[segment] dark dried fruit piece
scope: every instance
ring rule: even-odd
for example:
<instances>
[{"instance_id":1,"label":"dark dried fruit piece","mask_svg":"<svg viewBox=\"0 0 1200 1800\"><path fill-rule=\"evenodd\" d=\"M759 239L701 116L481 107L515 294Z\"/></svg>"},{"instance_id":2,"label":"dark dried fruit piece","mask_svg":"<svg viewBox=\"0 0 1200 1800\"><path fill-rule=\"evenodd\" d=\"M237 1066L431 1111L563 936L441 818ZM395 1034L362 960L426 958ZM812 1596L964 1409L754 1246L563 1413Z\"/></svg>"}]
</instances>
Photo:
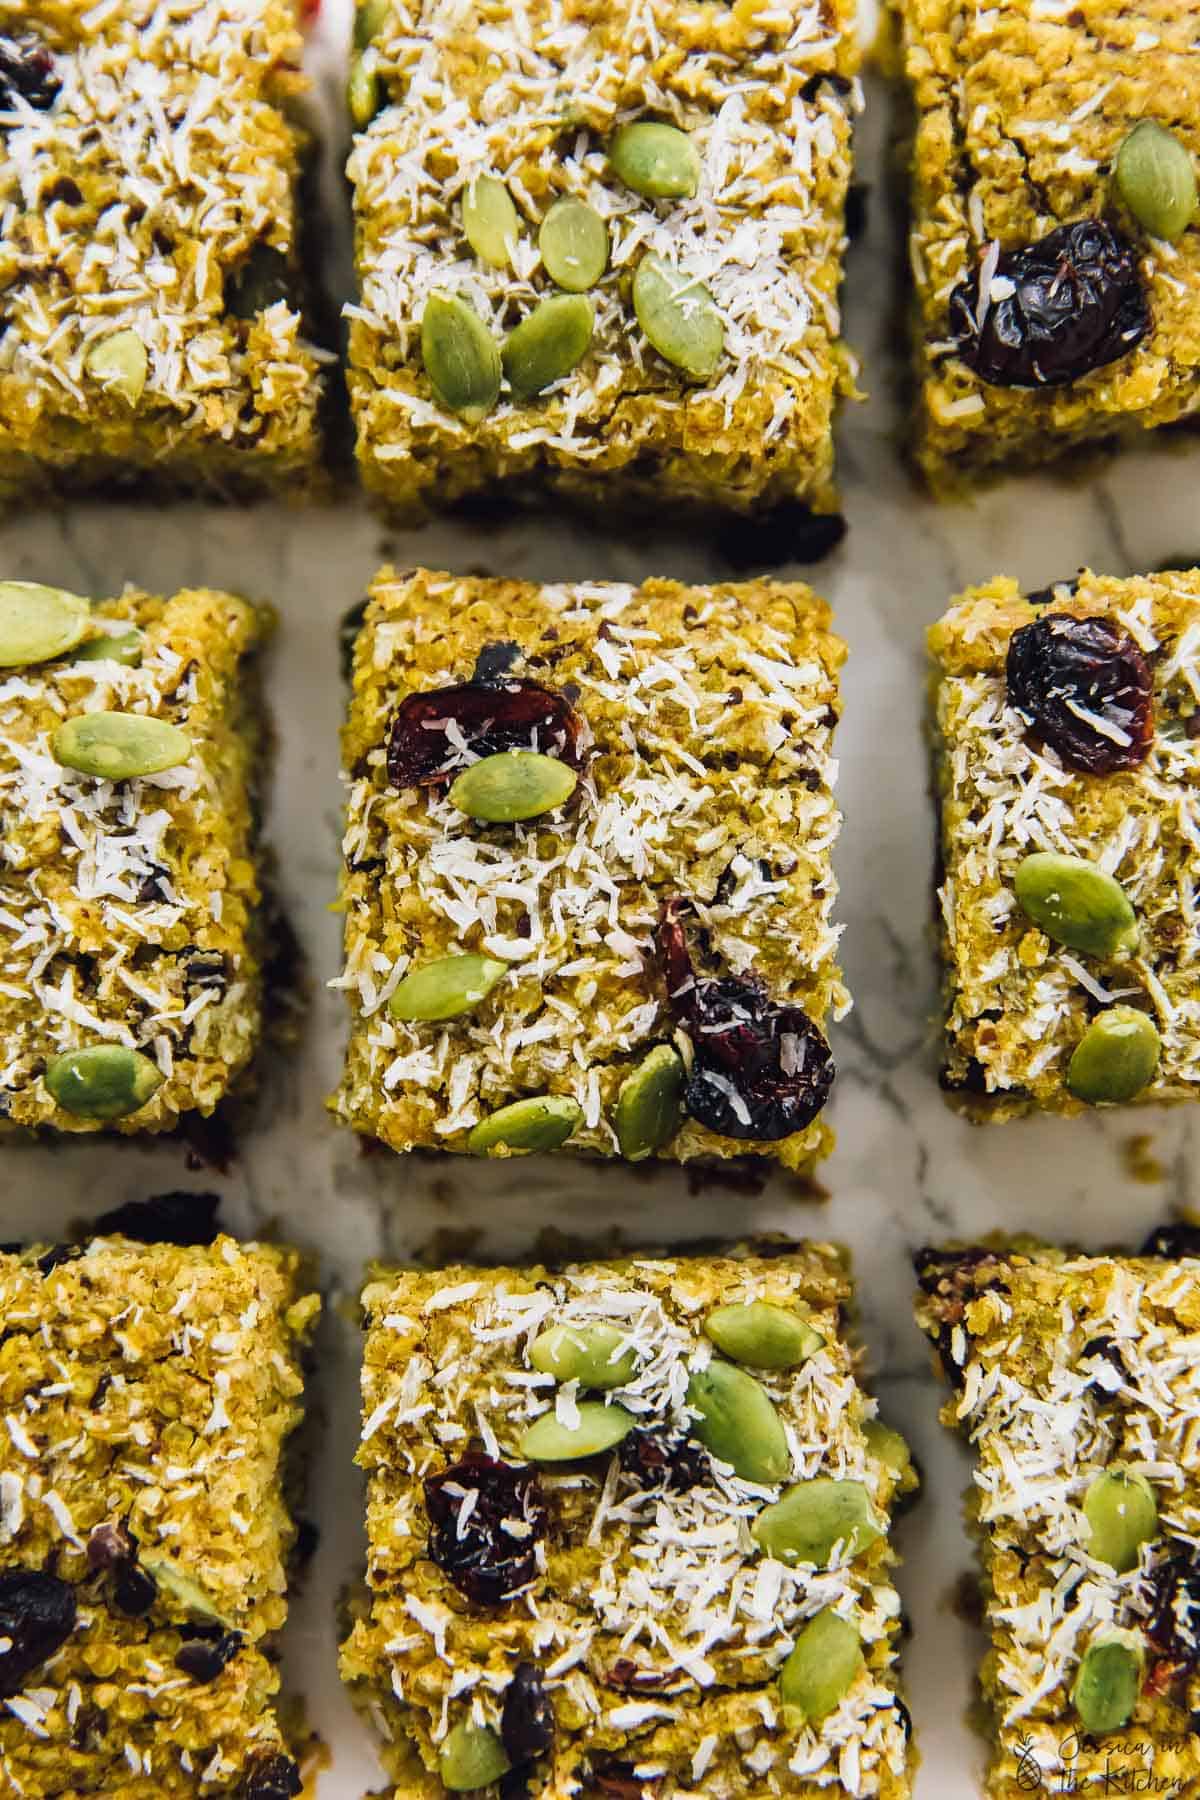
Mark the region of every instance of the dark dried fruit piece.
<instances>
[{"instance_id":1,"label":"dark dried fruit piece","mask_svg":"<svg viewBox=\"0 0 1200 1800\"><path fill-rule=\"evenodd\" d=\"M936 1345L946 1378L954 1387L961 1387L964 1379L963 1370L955 1354L955 1333L964 1321L967 1302L977 1294L990 1289L1007 1292L1003 1282L995 1277L1005 1266L1002 1258L985 1246L967 1246L960 1250L945 1251L930 1247L919 1248L913 1255L913 1265L922 1291L936 1302L931 1310L938 1322Z\"/></svg>"},{"instance_id":2,"label":"dark dried fruit piece","mask_svg":"<svg viewBox=\"0 0 1200 1800\"><path fill-rule=\"evenodd\" d=\"M687 1492L711 1478L711 1465L707 1452L696 1441L680 1436L672 1438L659 1431L648 1429L631 1432L618 1447L618 1456L622 1469L643 1489L662 1487L669 1491L679 1493Z\"/></svg>"},{"instance_id":3,"label":"dark dried fruit piece","mask_svg":"<svg viewBox=\"0 0 1200 1800\"><path fill-rule=\"evenodd\" d=\"M1080 619L1065 613L1049 613L1012 633L1007 656L1006 675L1008 702L1025 718L1032 736L1055 751L1067 767L1086 774L1107 774L1140 766L1148 753L1154 735L1153 676L1147 660L1131 637L1102 617Z\"/></svg>"},{"instance_id":4,"label":"dark dried fruit piece","mask_svg":"<svg viewBox=\"0 0 1200 1800\"><path fill-rule=\"evenodd\" d=\"M1168 1558L1158 1566L1143 1584L1143 1596L1148 1603L1149 1621L1145 1631L1151 1644L1179 1667L1181 1672L1200 1666L1200 1569L1194 1549L1187 1544L1174 1543Z\"/></svg>"},{"instance_id":5,"label":"dark dried fruit piece","mask_svg":"<svg viewBox=\"0 0 1200 1800\"><path fill-rule=\"evenodd\" d=\"M35 109L45 111L51 107L61 90L62 84L57 74L55 60L49 49L32 37L23 36L18 38L0 38L0 109L13 111L19 98Z\"/></svg>"},{"instance_id":6,"label":"dark dried fruit piece","mask_svg":"<svg viewBox=\"0 0 1200 1800\"><path fill-rule=\"evenodd\" d=\"M637 1775L633 1764L610 1759L593 1766L591 1781L598 1792L615 1800L655 1800L662 1790L661 1781L654 1779L644 1780Z\"/></svg>"},{"instance_id":7,"label":"dark dried fruit piece","mask_svg":"<svg viewBox=\"0 0 1200 1800\"><path fill-rule=\"evenodd\" d=\"M239 1651L243 1643L242 1634L236 1631L225 1631L215 1628L206 1632L197 1630L195 1635L183 1643L175 1658L175 1667L202 1685L207 1685L217 1679L227 1665Z\"/></svg>"},{"instance_id":8,"label":"dark dried fruit piece","mask_svg":"<svg viewBox=\"0 0 1200 1800\"><path fill-rule=\"evenodd\" d=\"M280 1753L258 1753L246 1767L240 1790L242 1800L293 1800L303 1792L303 1783L298 1766L290 1757Z\"/></svg>"},{"instance_id":9,"label":"dark dried fruit piece","mask_svg":"<svg viewBox=\"0 0 1200 1800\"><path fill-rule=\"evenodd\" d=\"M678 1679L678 1672L659 1672L642 1668L628 1658L619 1658L603 1675L604 1684L615 1691L627 1694L655 1692L669 1686Z\"/></svg>"},{"instance_id":10,"label":"dark dried fruit piece","mask_svg":"<svg viewBox=\"0 0 1200 1800\"><path fill-rule=\"evenodd\" d=\"M1108 1336L1100 1336L1086 1342L1080 1354L1080 1365L1093 1365L1093 1376L1087 1391L1101 1403L1111 1402L1120 1389L1128 1384L1129 1375L1118 1340Z\"/></svg>"},{"instance_id":11,"label":"dark dried fruit piece","mask_svg":"<svg viewBox=\"0 0 1200 1800\"><path fill-rule=\"evenodd\" d=\"M555 1716L539 1669L532 1662L524 1661L518 1664L505 1695L501 1714L500 1731L505 1751L514 1766L527 1763L548 1753L554 1742Z\"/></svg>"},{"instance_id":12,"label":"dark dried fruit piece","mask_svg":"<svg viewBox=\"0 0 1200 1800\"><path fill-rule=\"evenodd\" d=\"M1171 1222L1156 1227L1147 1237L1141 1247L1139 1254L1146 1257L1161 1257L1173 1260L1185 1258L1200 1258L1200 1226L1182 1222Z\"/></svg>"},{"instance_id":13,"label":"dark dried fruit piece","mask_svg":"<svg viewBox=\"0 0 1200 1800\"><path fill-rule=\"evenodd\" d=\"M536 1469L528 1465L506 1464L476 1452L424 1481L425 1504L431 1525L429 1556L467 1598L480 1605L497 1606L528 1586L536 1573L536 1546L546 1530L547 1514ZM477 1495L460 1536L458 1521L468 1496ZM529 1529L522 1535L507 1528L513 1521Z\"/></svg>"},{"instance_id":14,"label":"dark dried fruit piece","mask_svg":"<svg viewBox=\"0 0 1200 1800\"><path fill-rule=\"evenodd\" d=\"M89 1568L97 1573L105 1572L136 1559L136 1542L122 1521L106 1521L96 1526L89 1535L87 1542L87 1557Z\"/></svg>"},{"instance_id":15,"label":"dark dried fruit piece","mask_svg":"<svg viewBox=\"0 0 1200 1800\"><path fill-rule=\"evenodd\" d=\"M771 1142L803 1129L818 1115L828 1100L835 1073L831 1051L822 1033L799 1005L775 1003L756 976L701 977L695 973L683 921L691 906L679 897L665 903L658 933L659 950L665 969L669 1004L690 1033L693 1055L683 1099L686 1112L709 1129L736 1139Z\"/></svg>"},{"instance_id":16,"label":"dark dried fruit piece","mask_svg":"<svg viewBox=\"0 0 1200 1800\"><path fill-rule=\"evenodd\" d=\"M44 1571L16 1569L0 1574L0 1647L0 1694L0 1700L19 1694L31 1674L44 1665L65 1643L75 1627L77 1612L75 1592L67 1583Z\"/></svg>"},{"instance_id":17,"label":"dark dried fruit piece","mask_svg":"<svg viewBox=\"0 0 1200 1800\"><path fill-rule=\"evenodd\" d=\"M1037 242L984 256L977 271L955 288L950 299L950 331L962 359L984 382L1003 387L1063 386L1127 355L1149 334L1152 319L1133 247L1102 219L1082 219L1059 226Z\"/></svg>"},{"instance_id":18,"label":"dark dried fruit piece","mask_svg":"<svg viewBox=\"0 0 1200 1800\"><path fill-rule=\"evenodd\" d=\"M131 1561L117 1566L113 1586L113 1598L118 1610L130 1617L142 1617L151 1610L158 1596L158 1588L156 1580L135 1562Z\"/></svg>"},{"instance_id":19,"label":"dark dried fruit piece","mask_svg":"<svg viewBox=\"0 0 1200 1800\"><path fill-rule=\"evenodd\" d=\"M211 1245L220 1231L217 1216L220 1200L218 1195L209 1192L197 1193L172 1191L150 1197L144 1201L127 1203L100 1216L95 1227L97 1235L120 1236L141 1243L160 1243L186 1247Z\"/></svg>"},{"instance_id":20,"label":"dark dried fruit piece","mask_svg":"<svg viewBox=\"0 0 1200 1800\"><path fill-rule=\"evenodd\" d=\"M390 725L387 753L388 778L394 787L445 786L463 767L462 744L479 758L514 750L532 750L560 760L576 770L581 766L584 738L584 722L566 697L530 680L505 679L470 682L406 696L397 707Z\"/></svg>"}]
</instances>

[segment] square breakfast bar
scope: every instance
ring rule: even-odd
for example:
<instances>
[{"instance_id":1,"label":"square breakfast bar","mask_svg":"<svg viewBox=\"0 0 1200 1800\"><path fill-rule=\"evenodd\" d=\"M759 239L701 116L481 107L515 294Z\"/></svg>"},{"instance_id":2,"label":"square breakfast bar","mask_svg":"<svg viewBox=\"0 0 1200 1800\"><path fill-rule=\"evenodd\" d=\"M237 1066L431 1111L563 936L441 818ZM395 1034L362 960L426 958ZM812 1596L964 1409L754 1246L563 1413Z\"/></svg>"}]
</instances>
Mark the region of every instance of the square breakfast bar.
<instances>
[{"instance_id":1,"label":"square breakfast bar","mask_svg":"<svg viewBox=\"0 0 1200 1800\"><path fill-rule=\"evenodd\" d=\"M343 762L348 792L342 901L352 1038L335 1110L343 1122L394 1147L504 1154L563 1145L592 1155L681 1160L767 1155L804 1172L832 1141L821 1116L834 1076L823 1024L849 1005L836 962L831 852L841 820L832 793L842 643L831 633L829 610L805 586L769 582L688 587L675 583L546 585L386 570L375 584L356 646Z\"/></svg>"}]
</instances>

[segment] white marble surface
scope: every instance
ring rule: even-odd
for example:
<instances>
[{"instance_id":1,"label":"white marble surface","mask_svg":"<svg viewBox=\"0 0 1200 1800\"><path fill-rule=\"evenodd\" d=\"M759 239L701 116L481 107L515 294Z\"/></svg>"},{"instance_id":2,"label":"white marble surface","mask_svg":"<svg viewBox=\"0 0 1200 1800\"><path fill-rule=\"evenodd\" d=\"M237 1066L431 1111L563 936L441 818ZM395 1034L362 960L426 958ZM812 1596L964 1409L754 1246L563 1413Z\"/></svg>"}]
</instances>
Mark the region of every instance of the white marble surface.
<instances>
[{"instance_id":1,"label":"white marble surface","mask_svg":"<svg viewBox=\"0 0 1200 1800\"><path fill-rule=\"evenodd\" d=\"M582 1171L566 1159L475 1168L365 1157L325 1119L321 1101L334 1083L343 1032L342 1000L321 987L337 969L337 731L342 705L335 626L382 558L540 578L701 578L720 572L686 536L623 541L523 519L504 529L441 525L397 539L354 502L314 511L83 507L11 521L0 530L0 572L100 593L129 580L164 592L192 582L231 587L276 602L282 619L269 677L281 748L270 832L280 855L285 900L310 958L314 999L301 1051L271 1070L259 1116L227 1177L189 1175L180 1149L95 1145L4 1150L0 1236L54 1233L82 1215L168 1187L219 1188L226 1220L240 1232L273 1223L320 1253L330 1300L315 1397L326 1418L316 1455L311 1509L323 1527L322 1544L286 1635L286 1672L333 1751L319 1800L357 1800L377 1777L369 1740L337 1689L335 1598L361 1556L355 1446L357 1335L347 1305L367 1257L416 1249L439 1227L477 1227L488 1250L521 1255L547 1223L591 1233L603 1219L635 1244L773 1227L842 1239L854 1249L871 1364L888 1417L909 1435L928 1473L925 1503L902 1525L903 1589L914 1627L906 1668L923 1761L918 1800L959 1800L978 1789L979 1751L963 1720L976 1646L950 1609L951 1586L970 1558L958 1517L967 1464L936 1423L938 1392L911 1319L910 1249L928 1239L1004 1226L1072 1237L1091 1245L1138 1238L1153 1222L1200 1196L1192 1162L1197 1120L1185 1112L972 1129L946 1111L935 1082L935 977L928 929L931 831L922 740L923 628L957 587L1001 569L1039 587L1085 563L1120 573L1200 550L1196 503L1200 448L1128 456L1086 485L1013 480L967 509L939 510L912 489L895 449L902 427L889 356L891 242L882 187L886 97L873 88L861 139L860 175L871 185L871 231L850 257L847 284L848 334L862 355L872 400L847 414L841 436L849 542L812 577L833 602L851 649L840 743L846 827L839 854L845 963L857 1008L833 1036L841 1072L831 1111L841 1142L824 1175L832 1197L824 1208L798 1200L783 1182L754 1199L720 1188L695 1194L685 1178ZM1124 1148L1135 1131L1151 1134L1163 1179L1147 1186L1127 1173ZM327 99L340 81L327 49L318 71ZM336 40L341 7L327 3L323 32ZM345 245L331 226L331 262Z\"/></svg>"}]
</instances>

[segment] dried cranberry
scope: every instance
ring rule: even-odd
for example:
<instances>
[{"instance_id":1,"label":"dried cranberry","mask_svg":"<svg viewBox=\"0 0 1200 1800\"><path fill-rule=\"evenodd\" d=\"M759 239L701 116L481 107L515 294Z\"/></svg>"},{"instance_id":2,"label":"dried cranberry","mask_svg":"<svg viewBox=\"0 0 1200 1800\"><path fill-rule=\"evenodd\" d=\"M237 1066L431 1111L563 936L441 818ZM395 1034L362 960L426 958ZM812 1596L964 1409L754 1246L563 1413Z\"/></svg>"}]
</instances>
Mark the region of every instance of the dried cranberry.
<instances>
[{"instance_id":1,"label":"dried cranberry","mask_svg":"<svg viewBox=\"0 0 1200 1800\"><path fill-rule=\"evenodd\" d=\"M87 1542L87 1557L89 1568L97 1573L106 1572L135 1559L137 1550L136 1542L123 1522L117 1521L106 1521L96 1526L89 1535Z\"/></svg>"},{"instance_id":2,"label":"dried cranberry","mask_svg":"<svg viewBox=\"0 0 1200 1800\"><path fill-rule=\"evenodd\" d=\"M303 1792L303 1783L298 1766L292 1758L280 1753L267 1752L257 1754L247 1766L243 1776L240 1792L243 1800L293 1800Z\"/></svg>"},{"instance_id":3,"label":"dried cranberry","mask_svg":"<svg viewBox=\"0 0 1200 1800\"><path fill-rule=\"evenodd\" d=\"M202 1685L215 1681L240 1649L243 1642L242 1634L235 1631L222 1631L218 1628L210 1635L196 1635L183 1643L175 1658L175 1667Z\"/></svg>"},{"instance_id":4,"label":"dried cranberry","mask_svg":"<svg viewBox=\"0 0 1200 1800\"><path fill-rule=\"evenodd\" d=\"M496 681L473 681L456 686L410 694L398 706L390 724L387 753L388 778L395 788L446 785L463 765L460 749L463 742L476 757L525 748L556 757L577 769L581 763L584 736L583 721L566 698L533 681L507 679Z\"/></svg>"},{"instance_id":5,"label":"dried cranberry","mask_svg":"<svg viewBox=\"0 0 1200 1800\"><path fill-rule=\"evenodd\" d=\"M77 1607L74 1589L55 1576L41 1571L16 1569L0 1574L0 1653L0 1698L10 1698L21 1691L28 1677L48 1661L68 1639L76 1625Z\"/></svg>"},{"instance_id":6,"label":"dried cranberry","mask_svg":"<svg viewBox=\"0 0 1200 1800\"><path fill-rule=\"evenodd\" d=\"M0 38L0 108L13 111L18 97L31 107L44 111L51 107L61 90L62 84L57 74L55 60L47 47L31 37Z\"/></svg>"},{"instance_id":7,"label":"dried cranberry","mask_svg":"<svg viewBox=\"0 0 1200 1800\"><path fill-rule=\"evenodd\" d=\"M620 1444L618 1455L622 1469L643 1489L663 1488L676 1493L686 1492L710 1479L711 1467L707 1453L698 1443L681 1436L673 1438L652 1429L633 1431Z\"/></svg>"},{"instance_id":8,"label":"dried cranberry","mask_svg":"<svg viewBox=\"0 0 1200 1800\"><path fill-rule=\"evenodd\" d=\"M507 676L521 655L520 647L516 642L507 640L487 643L482 646L477 656L472 678L473 683L494 685Z\"/></svg>"},{"instance_id":9,"label":"dried cranberry","mask_svg":"<svg viewBox=\"0 0 1200 1800\"><path fill-rule=\"evenodd\" d=\"M545 1690L540 1670L532 1662L524 1661L518 1664L505 1694L501 1716L501 1736L505 1751L512 1763L518 1765L532 1761L548 1753L553 1744L555 1732L555 1714Z\"/></svg>"},{"instance_id":10,"label":"dried cranberry","mask_svg":"<svg viewBox=\"0 0 1200 1800\"><path fill-rule=\"evenodd\" d=\"M139 1618L149 1612L157 1599L158 1589L155 1578L133 1561L117 1565L113 1587L113 1598L118 1610L130 1617Z\"/></svg>"},{"instance_id":11,"label":"dried cranberry","mask_svg":"<svg viewBox=\"0 0 1200 1800\"><path fill-rule=\"evenodd\" d=\"M1007 700L1026 720L1032 736L1052 748L1069 768L1087 774L1107 774L1140 766L1148 753L1154 733L1152 672L1143 653L1128 635L1100 616L1082 619L1063 613L1049 613L1013 633L1006 658Z\"/></svg>"},{"instance_id":12,"label":"dried cranberry","mask_svg":"<svg viewBox=\"0 0 1200 1800\"><path fill-rule=\"evenodd\" d=\"M690 1032L693 1052L692 1065L684 1091L684 1106L689 1115L711 1130L741 1140L776 1141L808 1126L826 1104L834 1078L834 1062L824 1036L800 1006L774 1002L755 976L700 977L695 973L683 923L689 903L677 898L665 903L658 936L671 1007Z\"/></svg>"},{"instance_id":13,"label":"dried cranberry","mask_svg":"<svg viewBox=\"0 0 1200 1800\"><path fill-rule=\"evenodd\" d=\"M530 1585L536 1571L536 1545L545 1532L547 1513L536 1470L530 1466L506 1464L476 1452L424 1481L425 1503L431 1526L429 1556L467 1598L480 1605L498 1605ZM469 1493L477 1496L460 1535L459 1520ZM510 1530L514 1523L528 1530Z\"/></svg>"},{"instance_id":14,"label":"dried cranberry","mask_svg":"<svg viewBox=\"0 0 1200 1800\"><path fill-rule=\"evenodd\" d=\"M606 1685L615 1691L628 1694L654 1692L670 1685L678 1678L674 1672L659 1672L641 1668L629 1658L620 1658L604 1673L603 1678Z\"/></svg>"},{"instance_id":15,"label":"dried cranberry","mask_svg":"<svg viewBox=\"0 0 1200 1800\"><path fill-rule=\"evenodd\" d=\"M1143 1257L1160 1257L1174 1260L1200 1257L1200 1226L1189 1224L1184 1221L1159 1225L1148 1235L1139 1252Z\"/></svg>"},{"instance_id":16,"label":"dried cranberry","mask_svg":"<svg viewBox=\"0 0 1200 1800\"><path fill-rule=\"evenodd\" d=\"M1147 1577L1143 1590L1149 1613L1147 1636L1156 1649L1184 1668L1191 1669L1200 1664L1200 1566L1196 1552L1191 1546L1179 1543L1173 1546L1171 1555Z\"/></svg>"},{"instance_id":17,"label":"dried cranberry","mask_svg":"<svg viewBox=\"0 0 1200 1800\"><path fill-rule=\"evenodd\" d=\"M1129 354L1151 330L1151 313L1133 247L1102 219L1082 219L1059 226L1036 243L1002 250L993 268L989 257L953 291L950 300L950 333L964 362L985 382L1004 387L1063 386ZM1002 297L990 298L996 283L1003 283ZM986 272L989 292L980 294Z\"/></svg>"},{"instance_id":18,"label":"dried cranberry","mask_svg":"<svg viewBox=\"0 0 1200 1800\"><path fill-rule=\"evenodd\" d=\"M95 1222L98 1235L120 1236L141 1243L163 1243L184 1247L212 1245L219 1231L217 1216L220 1200L217 1194L172 1191L150 1197L144 1201L127 1203L104 1214Z\"/></svg>"}]
</instances>

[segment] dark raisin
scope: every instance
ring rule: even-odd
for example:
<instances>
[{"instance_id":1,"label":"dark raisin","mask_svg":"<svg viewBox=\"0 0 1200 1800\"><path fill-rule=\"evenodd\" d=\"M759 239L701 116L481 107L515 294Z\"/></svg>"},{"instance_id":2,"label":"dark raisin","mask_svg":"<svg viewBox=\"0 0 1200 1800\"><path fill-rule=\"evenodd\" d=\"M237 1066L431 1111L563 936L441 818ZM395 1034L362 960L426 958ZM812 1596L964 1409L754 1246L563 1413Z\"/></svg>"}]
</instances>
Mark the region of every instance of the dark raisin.
<instances>
[{"instance_id":1,"label":"dark raisin","mask_svg":"<svg viewBox=\"0 0 1200 1800\"><path fill-rule=\"evenodd\" d=\"M50 109L61 90L62 84L57 74L55 60L47 46L30 37L23 36L16 38L0 38L0 108L13 111L19 98L35 109L43 111Z\"/></svg>"},{"instance_id":2,"label":"dark raisin","mask_svg":"<svg viewBox=\"0 0 1200 1800\"><path fill-rule=\"evenodd\" d=\"M445 786L463 766L460 743L480 757L511 750L529 749L558 758L579 769L584 747L584 723L566 698L533 681L503 680L470 683L408 695L397 708L388 731L387 766L389 779L394 787ZM454 728L453 742L446 727Z\"/></svg>"},{"instance_id":3,"label":"dark raisin","mask_svg":"<svg viewBox=\"0 0 1200 1800\"><path fill-rule=\"evenodd\" d=\"M48 1276L55 1268L79 1259L85 1253L82 1245L60 1245L54 1247L39 1258L36 1265L42 1276Z\"/></svg>"},{"instance_id":4,"label":"dark raisin","mask_svg":"<svg viewBox=\"0 0 1200 1800\"><path fill-rule=\"evenodd\" d=\"M196 1636L183 1643L175 1657L175 1667L202 1685L215 1681L240 1649L243 1642L242 1635L235 1631L219 1631L211 1637Z\"/></svg>"},{"instance_id":5,"label":"dark raisin","mask_svg":"<svg viewBox=\"0 0 1200 1800\"><path fill-rule=\"evenodd\" d=\"M676 1493L687 1492L711 1478L711 1467L707 1453L698 1443L683 1436L671 1437L652 1429L633 1431L619 1444L618 1455L622 1469L643 1489L663 1488Z\"/></svg>"},{"instance_id":6,"label":"dark raisin","mask_svg":"<svg viewBox=\"0 0 1200 1800\"><path fill-rule=\"evenodd\" d=\"M502 1463L477 1452L424 1481L425 1504L431 1525L429 1556L467 1598L480 1605L497 1606L529 1586L536 1573L536 1546L546 1528L547 1516L537 1472L532 1466ZM459 1517L469 1493L477 1496L460 1536ZM523 1535L508 1529L512 1521L529 1528Z\"/></svg>"},{"instance_id":7,"label":"dark raisin","mask_svg":"<svg viewBox=\"0 0 1200 1800\"><path fill-rule=\"evenodd\" d=\"M87 1542L87 1558L90 1569L98 1573L105 1572L136 1559L137 1549L136 1542L122 1521L106 1521L96 1526L89 1535Z\"/></svg>"},{"instance_id":8,"label":"dark raisin","mask_svg":"<svg viewBox=\"0 0 1200 1800\"><path fill-rule=\"evenodd\" d=\"M1129 635L1101 617L1082 618L1052 612L1013 632L1006 659L1007 700L1026 720L1031 736L1055 751L1068 768L1087 774L1107 774L1140 766L1148 753L1154 736L1153 675L1144 655Z\"/></svg>"},{"instance_id":9,"label":"dark raisin","mask_svg":"<svg viewBox=\"0 0 1200 1800\"><path fill-rule=\"evenodd\" d=\"M217 1217L220 1196L210 1192L194 1193L181 1191L170 1191L139 1202L129 1202L102 1215L95 1223L98 1235L120 1236L141 1243L162 1243L184 1247L212 1245L220 1230Z\"/></svg>"},{"instance_id":10,"label":"dark raisin","mask_svg":"<svg viewBox=\"0 0 1200 1800\"><path fill-rule=\"evenodd\" d=\"M134 1561L120 1564L116 1567L113 1584L113 1599L119 1611L130 1617L142 1617L151 1610L157 1598L158 1590L156 1580Z\"/></svg>"},{"instance_id":11,"label":"dark raisin","mask_svg":"<svg viewBox=\"0 0 1200 1800\"><path fill-rule=\"evenodd\" d=\"M1133 247L1103 220L1082 219L1059 226L1036 243L1002 250L989 275L989 294L980 296L988 258L950 297L950 331L962 359L984 382L1003 387L1063 386L1129 354L1151 330L1151 312ZM989 298L996 282L1005 283L1003 297Z\"/></svg>"},{"instance_id":12,"label":"dark raisin","mask_svg":"<svg viewBox=\"0 0 1200 1800\"><path fill-rule=\"evenodd\" d=\"M1141 1247L1139 1254L1146 1257L1159 1257L1175 1260L1186 1258L1200 1258L1200 1226L1182 1222L1171 1222L1156 1227L1147 1237Z\"/></svg>"},{"instance_id":13,"label":"dark raisin","mask_svg":"<svg viewBox=\"0 0 1200 1800\"><path fill-rule=\"evenodd\" d=\"M43 1666L64 1644L76 1626L77 1606L74 1590L62 1580L42 1571L17 1569L0 1574L0 1698L9 1698L19 1693L32 1673Z\"/></svg>"},{"instance_id":14,"label":"dark raisin","mask_svg":"<svg viewBox=\"0 0 1200 1800\"><path fill-rule=\"evenodd\" d=\"M274 246L260 242L252 248L246 260L230 278L226 290L226 311L240 320L248 320L282 299L293 306L291 269L287 257Z\"/></svg>"},{"instance_id":15,"label":"dark raisin","mask_svg":"<svg viewBox=\"0 0 1200 1800\"><path fill-rule=\"evenodd\" d=\"M1176 1663L1190 1670L1200 1664L1200 1562L1193 1546L1175 1542L1170 1555L1144 1580L1142 1593L1149 1615L1146 1633L1153 1646Z\"/></svg>"},{"instance_id":16,"label":"dark raisin","mask_svg":"<svg viewBox=\"0 0 1200 1800\"><path fill-rule=\"evenodd\" d=\"M834 1062L824 1036L799 1005L773 1002L761 981L752 975L711 978L696 975L683 922L689 902L673 898L664 907L658 934L670 1005L691 1036L692 1062L684 1092L684 1106L689 1115L711 1130L736 1139L773 1142L807 1127L827 1103L834 1077Z\"/></svg>"},{"instance_id":17,"label":"dark raisin","mask_svg":"<svg viewBox=\"0 0 1200 1800\"><path fill-rule=\"evenodd\" d=\"M282 1753L259 1752L246 1767L239 1792L243 1800L293 1800L303 1792L303 1783L298 1766L294 1760Z\"/></svg>"},{"instance_id":18,"label":"dark raisin","mask_svg":"<svg viewBox=\"0 0 1200 1800\"><path fill-rule=\"evenodd\" d=\"M655 1692L672 1684L677 1678L676 1674L670 1671L661 1672L643 1669L629 1658L618 1658L611 1668L604 1672L603 1677L606 1686L624 1694Z\"/></svg>"},{"instance_id":19,"label":"dark raisin","mask_svg":"<svg viewBox=\"0 0 1200 1800\"><path fill-rule=\"evenodd\" d=\"M644 1780L637 1775L633 1764L612 1759L606 1760L593 1766L591 1781L598 1792L615 1800L653 1800L661 1793L661 1782L656 1779Z\"/></svg>"},{"instance_id":20,"label":"dark raisin","mask_svg":"<svg viewBox=\"0 0 1200 1800\"><path fill-rule=\"evenodd\" d=\"M781 563L812 564L822 560L841 543L847 532L846 520L840 513L815 513L801 502L785 501L758 514L734 516L722 521L715 535L714 547L725 564L741 572L778 568Z\"/></svg>"},{"instance_id":21,"label":"dark raisin","mask_svg":"<svg viewBox=\"0 0 1200 1800\"><path fill-rule=\"evenodd\" d=\"M478 653L472 676L472 683L490 685L502 680L520 658L521 653L519 645L512 641L498 641L485 644Z\"/></svg>"},{"instance_id":22,"label":"dark raisin","mask_svg":"<svg viewBox=\"0 0 1200 1800\"><path fill-rule=\"evenodd\" d=\"M524 1661L518 1664L504 1697L500 1727L505 1752L514 1766L527 1763L547 1754L553 1745L555 1732L555 1715L544 1685L540 1670L532 1662Z\"/></svg>"}]
</instances>

